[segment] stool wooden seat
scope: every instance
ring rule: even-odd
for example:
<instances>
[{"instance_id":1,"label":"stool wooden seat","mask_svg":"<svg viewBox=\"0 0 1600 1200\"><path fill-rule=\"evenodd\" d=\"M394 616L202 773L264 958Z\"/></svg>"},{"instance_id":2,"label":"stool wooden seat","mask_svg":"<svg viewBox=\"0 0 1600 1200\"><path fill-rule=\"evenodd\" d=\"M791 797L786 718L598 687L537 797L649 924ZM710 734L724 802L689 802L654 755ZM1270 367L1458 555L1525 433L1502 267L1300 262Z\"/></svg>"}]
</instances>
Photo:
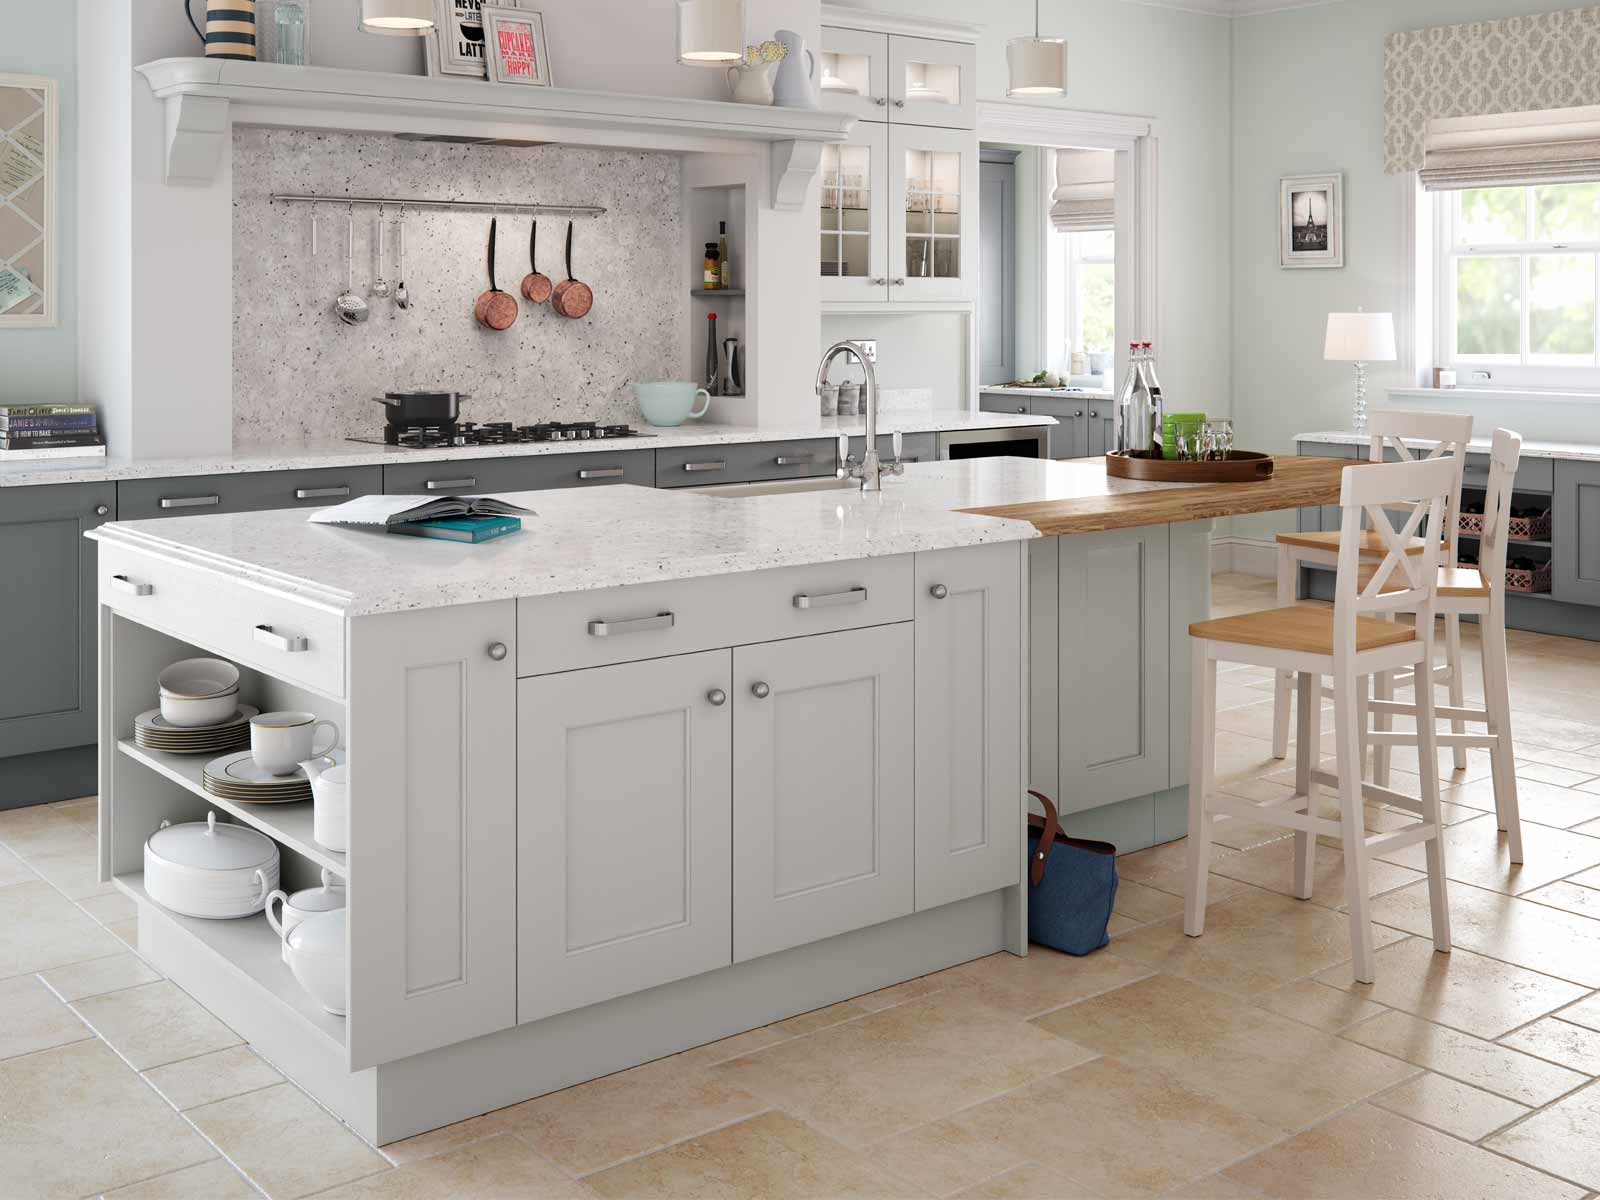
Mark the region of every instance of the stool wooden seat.
<instances>
[{"instance_id":1,"label":"stool wooden seat","mask_svg":"<svg viewBox=\"0 0 1600 1200\"><path fill-rule=\"evenodd\" d=\"M1325 551L1336 555L1340 545L1340 531L1314 532L1283 532L1276 535L1277 545ZM1387 549L1375 530L1363 530L1361 536L1359 549L1363 557L1382 558ZM1424 547L1424 538L1408 538L1407 549L1409 553L1421 553Z\"/></svg>"},{"instance_id":2,"label":"stool wooden seat","mask_svg":"<svg viewBox=\"0 0 1600 1200\"><path fill-rule=\"evenodd\" d=\"M1439 597L1458 597L1487 598L1491 590L1479 571L1472 568L1443 566L1438 569L1436 590ZM1385 591L1403 590L1404 584L1392 582L1385 587ZM1363 571L1365 577L1360 580L1363 586L1371 576L1373 570L1369 568Z\"/></svg>"},{"instance_id":3,"label":"stool wooden seat","mask_svg":"<svg viewBox=\"0 0 1600 1200\"><path fill-rule=\"evenodd\" d=\"M1370 858L1376 854L1425 843L1434 949L1448 953L1451 943L1437 772L1421 771L1420 800L1363 780L1365 744L1416 744L1421 763L1433 762L1437 753L1433 689L1429 686L1441 543L1430 531L1417 554L1408 547L1420 528L1437 529L1460 477L1457 464L1438 459L1351 467L1343 472L1341 488L1342 524L1333 607L1292 606L1191 624L1191 712L1185 933L1203 935L1212 830L1216 821L1239 818L1294 830L1294 892L1301 899L1311 898L1318 835L1337 837L1342 844L1355 980L1373 982L1375 962L1369 904ZM1298 692L1294 791L1289 797L1261 804L1217 793L1215 775L1217 665L1220 660L1269 667L1295 680ZM1391 677L1405 667L1425 682L1416 689L1416 732L1368 732L1366 696L1371 676ZM1321 678L1333 680L1337 774L1320 769ZM1368 835L1364 823L1366 800L1378 801L1419 818L1405 827ZM1387 549L1375 566L1360 551L1365 516ZM1321 816L1318 786L1337 790L1340 819ZM1404 503L1412 509L1398 532L1389 526L1389 508ZM1405 613L1415 614L1414 626L1391 618Z\"/></svg>"}]
</instances>

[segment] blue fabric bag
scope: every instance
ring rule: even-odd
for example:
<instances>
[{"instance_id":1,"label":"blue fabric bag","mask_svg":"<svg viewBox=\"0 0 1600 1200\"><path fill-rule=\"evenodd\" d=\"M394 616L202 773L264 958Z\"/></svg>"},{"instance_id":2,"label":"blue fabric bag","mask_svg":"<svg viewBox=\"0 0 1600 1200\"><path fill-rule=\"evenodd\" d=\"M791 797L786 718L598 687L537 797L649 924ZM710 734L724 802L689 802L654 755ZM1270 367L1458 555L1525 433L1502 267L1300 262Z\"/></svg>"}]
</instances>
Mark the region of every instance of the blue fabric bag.
<instances>
[{"instance_id":1,"label":"blue fabric bag","mask_svg":"<svg viewBox=\"0 0 1600 1200\"><path fill-rule=\"evenodd\" d=\"M1028 792L1044 807L1044 817L1030 814L1029 855L1030 869L1029 940L1072 955L1085 955L1108 944L1108 925L1118 884L1115 862L1116 848L1109 843L1068 837L1062 832L1056 808L1049 798L1035 791Z\"/></svg>"}]
</instances>

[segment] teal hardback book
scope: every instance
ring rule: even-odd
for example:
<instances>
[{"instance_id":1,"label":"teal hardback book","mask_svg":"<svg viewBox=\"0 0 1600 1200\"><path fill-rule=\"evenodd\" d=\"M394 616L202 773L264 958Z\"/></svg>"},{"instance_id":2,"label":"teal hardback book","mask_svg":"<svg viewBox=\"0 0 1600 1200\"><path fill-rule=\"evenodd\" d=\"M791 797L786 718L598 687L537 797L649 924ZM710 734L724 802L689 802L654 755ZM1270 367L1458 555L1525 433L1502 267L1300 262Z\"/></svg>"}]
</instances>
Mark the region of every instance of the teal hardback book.
<instances>
[{"instance_id":1,"label":"teal hardback book","mask_svg":"<svg viewBox=\"0 0 1600 1200\"><path fill-rule=\"evenodd\" d=\"M471 543L485 542L517 532L521 527L520 518L503 516L442 518L391 525L388 530L392 533Z\"/></svg>"}]
</instances>

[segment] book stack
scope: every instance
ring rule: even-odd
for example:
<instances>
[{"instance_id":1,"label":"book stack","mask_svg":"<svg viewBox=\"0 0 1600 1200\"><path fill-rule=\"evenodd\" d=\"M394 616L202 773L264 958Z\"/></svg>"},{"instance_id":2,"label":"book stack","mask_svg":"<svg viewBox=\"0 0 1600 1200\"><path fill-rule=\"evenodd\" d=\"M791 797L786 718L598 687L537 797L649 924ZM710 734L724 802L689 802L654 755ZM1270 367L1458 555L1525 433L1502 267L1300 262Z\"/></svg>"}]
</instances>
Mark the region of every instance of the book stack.
<instances>
[{"instance_id":1,"label":"book stack","mask_svg":"<svg viewBox=\"0 0 1600 1200\"><path fill-rule=\"evenodd\" d=\"M310 514L307 519L312 523L379 528L390 533L458 542L481 543L516 533L521 529L521 516L535 516L532 511L502 498L490 496L462 497L427 497L390 494L360 497Z\"/></svg>"},{"instance_id":2,"label":"book stack","mask_svg":"<svg viewBox=\"0 0 1600 1200\"><path fill-rule=\"evenodd\" d=\"M13 460L104 455L105 449L98 427L96 410L93 405L69 403L47 403L43 404L0 404L0 459Z\"/></svg>"}]
</instances>

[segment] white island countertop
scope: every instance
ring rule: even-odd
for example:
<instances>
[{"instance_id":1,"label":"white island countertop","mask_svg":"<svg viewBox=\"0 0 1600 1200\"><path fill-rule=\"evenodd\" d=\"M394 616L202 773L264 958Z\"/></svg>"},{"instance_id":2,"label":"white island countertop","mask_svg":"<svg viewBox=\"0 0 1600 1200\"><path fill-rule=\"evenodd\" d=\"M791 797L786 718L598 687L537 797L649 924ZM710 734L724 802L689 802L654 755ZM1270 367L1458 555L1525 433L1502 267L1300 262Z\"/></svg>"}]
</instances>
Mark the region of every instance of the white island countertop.
<instances>
[{"instance_id":1,"label":"white island countertop","mask_svg":"<svg viewBox=\"0 0 1600 1200\"><path fill-rule=\"evenodd\" d=\"M633 438L427 449L404 448L346 440L265 446L241 446L232 453L178 458L70 458L0 463L0 487L327 468L545 455L780 441L864 434L865 418L820 418L813 424L778 427L762 427L694 421L668 429L633 423L643 436ZM879 434L1018 428L1056 423L1052 417L948 410L880 414ZM374 430L381 437L381 423Z\"/></svg>"},{"instance_id":2,"label":"white island countertop","mask_svg":"<svg viewBox=\"0 0 1600 1200\"><path fill-rule=\"evenodd\" d=\"M1525 441L1521 449L1522 457L1600 461L1600 445L1588 443ZM1318 443L1369 446L1372 435L1343 431L1299 433L1295 438L1296 443ZM1469 443L1468 452L1488 454L1491 448L1491 439L1487 437L1476 437ZM1424 440L1407 439L1407 444L1415 448L1430 448L1431 444Z\"/></svg>"},{"instance_id":3,"label":"white island countertop","mask_svg":"<svg viewBox=\"0 0 1600 1200\"><path fill-rule=\"evenodd\" d=\"M518 502L536 511L519 534L476 546L310 523L303 509L153 519L105 524L87 535L105 543L134 547L248 583L314 601L354 616L910 553L1039 537L1032 523L955 511L970 508L1185 486L1107 479L1102 463L995 458L908 465L904 476L886 478L883 492L862 494L856 489L740 497L621 485L512 494Z\"/></svg>"}]
</instances>

